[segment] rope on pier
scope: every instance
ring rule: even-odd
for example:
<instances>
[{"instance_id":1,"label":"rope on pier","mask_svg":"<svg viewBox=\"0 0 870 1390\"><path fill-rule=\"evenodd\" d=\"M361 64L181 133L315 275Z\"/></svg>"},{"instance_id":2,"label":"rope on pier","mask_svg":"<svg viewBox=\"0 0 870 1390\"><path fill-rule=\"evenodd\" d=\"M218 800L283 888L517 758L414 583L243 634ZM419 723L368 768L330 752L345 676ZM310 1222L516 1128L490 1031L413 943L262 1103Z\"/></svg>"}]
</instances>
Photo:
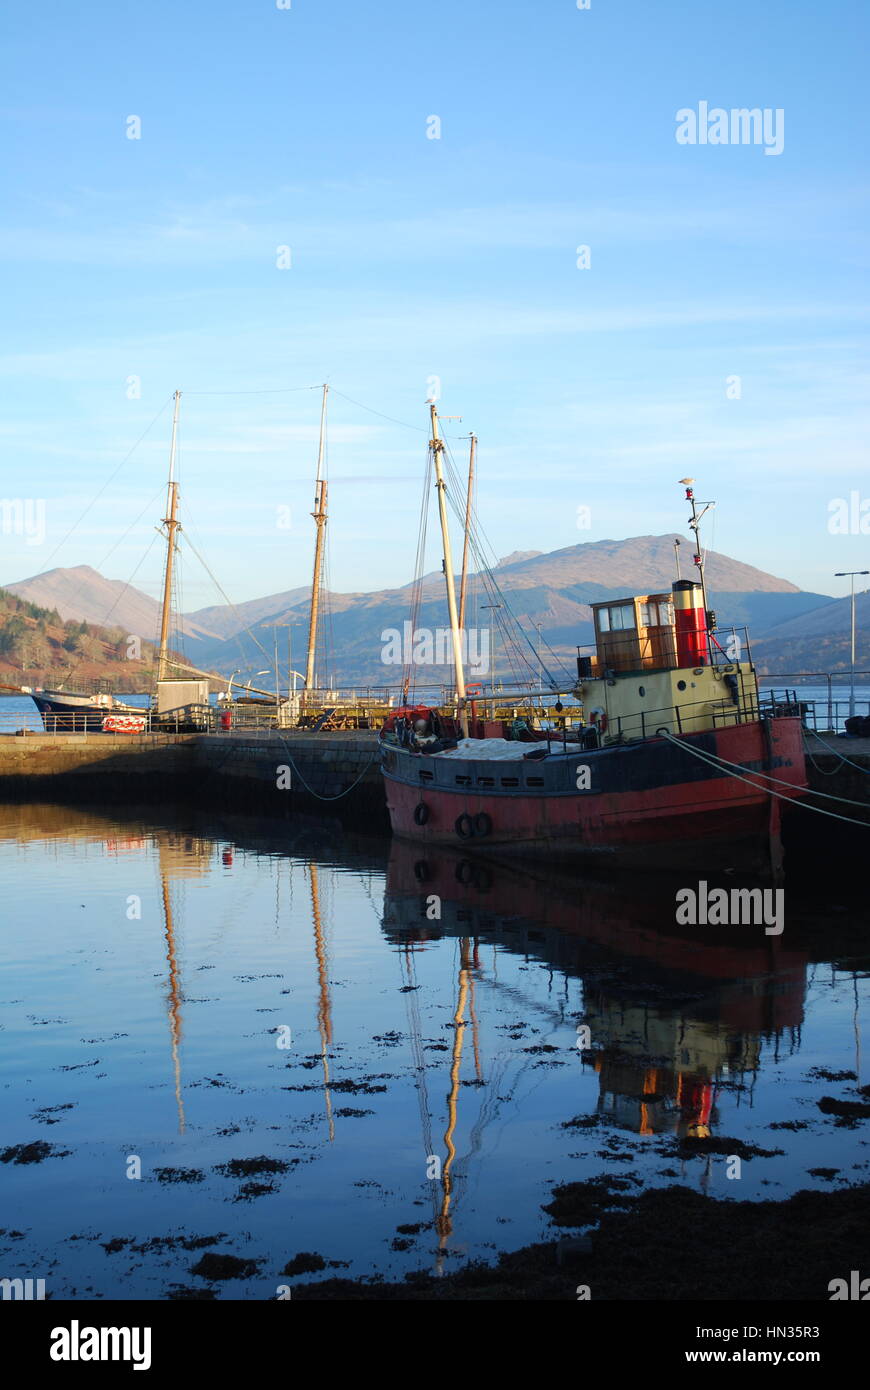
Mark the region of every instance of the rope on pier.
<instances>
[{"instance_id":1,"label":"rope on pier","mask_svg":"<svg viewBox=\"0 0 870 1390\"><path fill-rule=\"evenodd\" d=\"M298 777L302 785L309 794L319 801L327 802L336 801L346 796L359 784L379 755L379 751L377 748L360 774L345 790L334 795L326 796L319 794L309 786L298 770L292 756L289 752L286 742L282 735L278 732L277 736L284 747L287 758L294 775Z\"/></svg>"},{"instance_id":2,"label":"rope on pier","mask_svg":"<svg viewBox=\"0 0 870 1390\"><path fill-rule=\"evenodd\" d=\"M836 813L814 805L794 796L790 797L769 787L763 786L747 777L730 770L741 765L720 758L716 755L708 754L663 731L661 736L711 766L759 790L764 790L769 796L788 801L804 808L866 829L870 829L870 823ZM815 792L811 789L796 789L794 783L788 783L764 773L754 773L754 777L764 777L791 787L795 790L807 791L811 794L828 797L825 793ZM866 804L848 800L847 804L863 806ZM845 798L829 797L834 800L846 802Z\"/></svg>"},{"instance_id":3,"label":"rope on pier","mask_svg":"<svg viewBox=\"0 0 870 1390\"><path fill-rule=\"evenodd\" d=\"M870 776L870 768L862 766L847 757L837 749L831 748L814 729L807 728L806 732L811 733L821 743L824 750L836 756L839 760L838 765L829 771L820 768L814 760L811 754L808 750L808 756L813 767L821 775L831 776L836 774L842 765L846 764L865 774Z\"/></svg>"}]
</instances>

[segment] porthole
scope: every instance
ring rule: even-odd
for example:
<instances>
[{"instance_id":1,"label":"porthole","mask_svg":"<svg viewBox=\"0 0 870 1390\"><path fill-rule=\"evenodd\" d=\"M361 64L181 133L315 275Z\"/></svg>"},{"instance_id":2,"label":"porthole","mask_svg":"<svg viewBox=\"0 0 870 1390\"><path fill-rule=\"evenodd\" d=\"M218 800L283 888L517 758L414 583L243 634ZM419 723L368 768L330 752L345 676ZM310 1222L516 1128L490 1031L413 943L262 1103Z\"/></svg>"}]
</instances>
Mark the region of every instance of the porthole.
<instances>
[{"instance_id":1,"label":"porthole","mask_svg":"<svg viewBox=\"0 0 870 1390\"><path fill-rule=\"evenodd\" d=\"M645 693L645 688L642 684L639 688L639 695L644 698L646 691Z\"/></svg>"},{"instance_id":2,"label":"porthole","mask_svg":"<svg viewBox=\"0 0 870 1390\"><path fill-rule=\"evenodd\" d=\"M678 690L683 691L686 689L686 682L683 680L679 680L677 683Z\"/></svg>"}]
</instances>

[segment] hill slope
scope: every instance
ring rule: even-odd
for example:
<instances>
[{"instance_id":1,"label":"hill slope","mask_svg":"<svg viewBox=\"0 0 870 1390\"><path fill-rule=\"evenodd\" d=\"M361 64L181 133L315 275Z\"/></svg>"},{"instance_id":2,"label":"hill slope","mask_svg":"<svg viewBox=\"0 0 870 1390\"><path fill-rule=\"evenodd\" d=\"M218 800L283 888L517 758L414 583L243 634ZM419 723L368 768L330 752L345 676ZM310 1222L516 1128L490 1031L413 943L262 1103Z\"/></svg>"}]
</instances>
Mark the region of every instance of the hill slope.
<instances>
[{"instance_id":1,"label":"hill slope","mask_svg":"<svg viewBox=\"0 0 870 1390\"><path fill-rule=\"evenodd\" d=\"M673 533L665 535L582 543L549 553L515 551L495 565L495 580L535 648L540 624L545 665L573 670L575 649L591 638L591 602L668 589L675 574ZM216 671L272 668L276 643L281 668L303 669L309 610L309 587L301 586L239 604L210 606L183 616L179 641L192 664ZM770 650L782 669L795 669L790 643L808 636L801 624L811 621L814 611L837 608L827 596L803 592L792 583L715 552L707 552L708 596L722 623L749 624L759 658L765 650L759 639L778 641ZM331 673L339 683L396 684L402 669L384 664L385 631L402 629L410 615L413 585L407 584L389 590L328 594L320 630L323 647L332 647ZM158 604L137 590L104 578L88 566L53 570L9 586L14 593L57 609L59 615L94 622L108 614L129 632L155 635L159 622ZM484 607L493 600L478 577L470 576L467 624L482 642L493 618L495 647L505 649L497 628L505 616ZM437 571L424 576L417 626L436 629L448 626L443 576ZM692 541L679 537L683 575L694 575ZM324 679L328 663L319 660L319 675ZM826 630L826 621L819 616L820 631ZM501 661L498 674L509 676ZM525 656L534 665L531 648Z\"/></svg>"}]
</instances>

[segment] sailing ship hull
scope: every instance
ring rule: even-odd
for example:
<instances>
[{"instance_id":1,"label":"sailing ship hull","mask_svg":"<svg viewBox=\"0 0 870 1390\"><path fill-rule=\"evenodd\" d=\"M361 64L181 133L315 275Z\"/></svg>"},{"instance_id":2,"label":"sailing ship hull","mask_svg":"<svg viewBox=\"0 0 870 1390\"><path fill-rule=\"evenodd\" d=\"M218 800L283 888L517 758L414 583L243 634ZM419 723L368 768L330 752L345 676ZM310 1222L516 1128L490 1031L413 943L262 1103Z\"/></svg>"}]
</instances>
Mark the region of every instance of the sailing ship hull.
<instances>
[{"instance_id":1,"label":"sailing ship hull","mask_svg":"<svg viewBox=\"0 0 870 1390\"><path fill-rule=\"evenodd\" d=\"M679 744L661 738L579 752L554 753L539 761L519 757L510 761L421 755L385 744L381 761L393 834L425 844L462 846L497 854L525 853L559 859L604 854L658 866L706 864L710 846L716 842L767 859L771 837L778 837L781 800L695 756L690 749L738 764L738 774L768 773L787 785L772 785L785 798L798 798L807 786L800 719L789 717L754 721L687 736Z\"/></svg>"},{"instance_id":2,"label":"sailing ship hull","mask_svg":"<svg viewBox=\"0 0 870 1390\"><path fill-rule=\"evenodd\" d=\"M121 718L144 726L147 716L147 711L115 701L112 696L92 696L56 691L29 691L41 715L45 729L49 732L102 732L106 721L110 721L108 731L139 731L134 729L111 728Z\"/></svg>"}]
</instances>

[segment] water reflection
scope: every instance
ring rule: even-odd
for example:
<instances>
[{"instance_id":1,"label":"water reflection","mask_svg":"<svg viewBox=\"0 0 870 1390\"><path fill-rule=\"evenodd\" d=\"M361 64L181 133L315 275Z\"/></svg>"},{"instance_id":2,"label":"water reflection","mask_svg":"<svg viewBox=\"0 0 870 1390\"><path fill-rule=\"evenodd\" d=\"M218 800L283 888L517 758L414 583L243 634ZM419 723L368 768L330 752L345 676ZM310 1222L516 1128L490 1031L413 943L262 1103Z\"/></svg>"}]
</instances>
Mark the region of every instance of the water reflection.
<instances>
[{"instance_id":1,"label":"water reflection","mask_svg":"<svg viewBox=\"0 0 870 1390\"><path fill-rule=\"evenodd\" d=\"M15 1197L8 1220L50 1242L70 1239L70 1192L76 1193L77 1222L107 1239L138 1230L146 1240L189 1223L195 1236L223 1231L227 1244L278 1272L294 1251L324 1249L356 1273L402 1274L423 1266L445 1273L466 1255L485 1258L548 1233L541 1209L555 1183L627 1164L637 1186L676 1180L717 1188L704 1141L760 1140L779 1155L746 1165L740 1196L779 1195L809 1183L808 1163L842 1173L867 1163L860 1135L819 1116L816 1097L834 1086L806 1071L810 1061L860 1078L860 1006L866 994L865 926L850 905L838 917L790 894L785 934L767 937L762 928L681 927L675 919L676 882L659 878L602 880L418 850L349 833L337 824L191 814L150 819L45 806L0 807L0 888L24 939L0 938L17 973L6 991L11 1143L62 1136L69 1158L3 1172ZM143 1153L151 1165L200 1172L196 1185L133 1187L111 1180L117 1153ZM125 1274L129 1296L161 1296L169 1265L138 1261ZM282 1163L281 1174L228 1192L227 1159L244 1164L258 1157ZM78 1277L112 1296L111 1276L77 1239ZM164 1252L177 1282L190 1281L183 1253ZM134 889L144 902L141 922L123 914ZM227 1296L272 1297L272 1293L239 1284ZM275 1035L292 1023L292 1046L283 1052ZM54 1106L48 1132L35 1117Z\"/></svg>"},{"instance_id":2,"label":"water reflection","mask_svg":"<svg viewBox=\"0 0 870 1390\"><path fill-rule=\"evenodd\" d=\"M624 880L619 886L547 871L516 870L444 853L423 857L398 841L393 847L388 868L384 920L387 936L407 952L449 937L459 938L462 954L460 980L465 986L488 976L480 957L481 945L494 945L547 964L556 974L582 982L582 1020L592 1035L587 1055L600 1079L599 1115L620 1128L644 1135L710 1136L717 1123L716 1095L723 1080L738 1093L751 1088L760 1064L763 1040L771 1042L775 1056L796 1046L803 1017L808 953L748 928L679 928L675 921L675 884L665 880Z\"/></svg>"}]
</instances>

